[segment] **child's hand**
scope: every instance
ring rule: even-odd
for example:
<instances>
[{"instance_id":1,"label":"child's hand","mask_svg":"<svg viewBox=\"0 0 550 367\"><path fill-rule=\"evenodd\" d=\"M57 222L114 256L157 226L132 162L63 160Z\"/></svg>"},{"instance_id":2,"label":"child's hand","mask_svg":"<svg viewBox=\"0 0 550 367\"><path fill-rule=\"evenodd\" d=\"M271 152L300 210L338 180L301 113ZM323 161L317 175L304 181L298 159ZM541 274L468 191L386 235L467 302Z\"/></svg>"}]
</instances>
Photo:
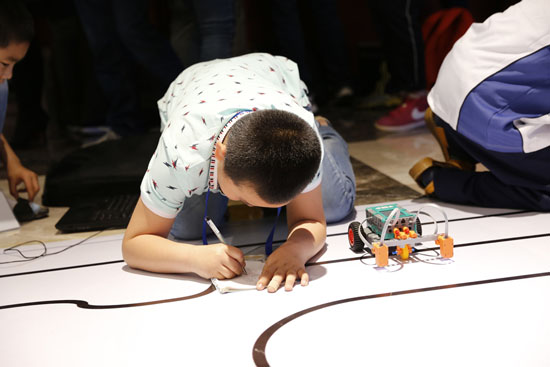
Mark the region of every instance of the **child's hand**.
<instances>
[{"instance_id":1,"label":"child's hand","mask_svg":"<svg viewBox=\"0 0 550 367\"><path fill-rule=\"evenodd\" d=\"M203 246L197 246L197 269L194 271L200 276L207 279L213 278L222 279L229 279L241 274L245 266L244 256L241 250L235 247L221 243Z\"/></svg>"},{"instance_id":2,"label":"child's hand","mask_svg":"<svg viewBox=\"0 0 550 367\"><path fill-rule=\"evenodd\" d=\"M28 169L20 164L10 164L7 171L10 193L13 197L18 198L19 191L24 191L22 190L18 190L17 186L21 183L24 183L25 190L28 194L29 201L32 201L40 189L38 178L36 173Z\"/></svg>"},{"instance_id":3,"label":"child's hand","mask_svg":"<svg viewBox=\"0 0 550 367\"><path fill-rule=\"evenodd\" d=\"M256 286L258 290L262 290L267 286L268 292L272 293L278 290L278 289L283 282L286 291L292 291L296 279L300 279L301 286L306 286L309 282L309 276L305 270L304 262L300 260L300 256L298 256L290 249L281 247L275 251L268 257Z\"/></svg>"}]
</instances>

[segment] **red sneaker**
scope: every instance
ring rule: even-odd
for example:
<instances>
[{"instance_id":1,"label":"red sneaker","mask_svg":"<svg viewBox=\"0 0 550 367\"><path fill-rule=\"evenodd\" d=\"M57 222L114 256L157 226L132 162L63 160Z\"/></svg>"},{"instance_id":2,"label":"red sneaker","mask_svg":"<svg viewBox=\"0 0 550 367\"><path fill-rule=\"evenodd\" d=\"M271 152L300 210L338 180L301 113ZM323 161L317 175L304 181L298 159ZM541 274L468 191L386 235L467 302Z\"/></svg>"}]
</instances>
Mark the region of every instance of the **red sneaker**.
<instances>
[{"instance_id":1,"label":"red sneaker","mask_svg":"<svg viewBox=\"0 0 550 367\"><path fill-rule=\"evenodd\" d=\"M390 112L385 116L375 122L375 125L379 130L392 132L405 131L420 127L425 125L424 115L428 107L427 99L427 95L422 95L424 96L414 98L408 97L403 104Z\"/></svg>"}]
</instances>

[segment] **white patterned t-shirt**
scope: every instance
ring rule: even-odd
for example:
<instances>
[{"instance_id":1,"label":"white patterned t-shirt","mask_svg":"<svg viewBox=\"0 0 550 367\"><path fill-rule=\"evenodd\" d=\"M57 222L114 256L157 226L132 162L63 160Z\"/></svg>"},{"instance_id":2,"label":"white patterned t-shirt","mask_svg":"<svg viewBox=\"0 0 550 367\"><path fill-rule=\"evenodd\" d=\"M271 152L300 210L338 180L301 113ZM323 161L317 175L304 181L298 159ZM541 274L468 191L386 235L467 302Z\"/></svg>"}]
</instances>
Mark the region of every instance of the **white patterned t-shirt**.
<instances>
[{"instance_id":1,"label":"white patterned t-shirt","mask_svg":"<svg viewBox=\"0 0 550 367\"><path fill-rule=\"evenodd\" d=\"M160 113L162 134L141 184L141 198L145 205L157 215L168 218L174 218L184 205L185 199L193 195L201 195L209 189L213 192L219 192L216 174L217 162L213 155L216 140L222 140L233 123L246 114L257 110L272 109L288 111L302 118L315 130L321 141L313 115L309 110L310 105L305 84L300 80L297 65L287 58L261 53L255 53L227 59L219 59L193 65L182 72L170 86L165 95L158 103ZM321 166L313 179L303 192L309 191L318 186L321 180Z\"/></svg>"}]
</instances>

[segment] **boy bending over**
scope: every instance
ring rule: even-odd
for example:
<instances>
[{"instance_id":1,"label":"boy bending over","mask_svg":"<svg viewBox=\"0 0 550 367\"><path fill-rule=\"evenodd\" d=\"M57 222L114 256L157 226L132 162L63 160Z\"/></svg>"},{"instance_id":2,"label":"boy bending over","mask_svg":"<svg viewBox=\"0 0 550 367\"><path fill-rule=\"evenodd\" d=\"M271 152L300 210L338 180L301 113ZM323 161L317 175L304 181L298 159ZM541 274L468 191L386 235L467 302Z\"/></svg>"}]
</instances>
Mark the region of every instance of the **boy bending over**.
<instances>
[{"instance_id":1,"label":"boy bending over","mask_svg":"<svg viewBox=\"0 0 550 367\"><path fill-rule=\"evenodd\" d=\"M210 216L219 227L222 223L228 199L241 201L247 205L274 208L286 206L289 234L287 240L269 256L257 284L257 288L275 292L283 282L286 290L291 290L297 278L303 286L309 283L304 264L323 247L326 235L326 223L342 220L354 210L355 182L346 144L325 119L315 118L311 112L306 87L300 80L296 64L285 58L258 53L200 63L188 68L174 81L158 104L162 123L162 135L141 184L141 196L128 226L123 242L123 257L130 266L154 272L181 273L193 272L204 278L231 278L241 274L244 263L243 253L238 248L221 243L199 246L168 240L169 234L179 241L200 238L205 216Z\"/></svg>"}]
</instances>

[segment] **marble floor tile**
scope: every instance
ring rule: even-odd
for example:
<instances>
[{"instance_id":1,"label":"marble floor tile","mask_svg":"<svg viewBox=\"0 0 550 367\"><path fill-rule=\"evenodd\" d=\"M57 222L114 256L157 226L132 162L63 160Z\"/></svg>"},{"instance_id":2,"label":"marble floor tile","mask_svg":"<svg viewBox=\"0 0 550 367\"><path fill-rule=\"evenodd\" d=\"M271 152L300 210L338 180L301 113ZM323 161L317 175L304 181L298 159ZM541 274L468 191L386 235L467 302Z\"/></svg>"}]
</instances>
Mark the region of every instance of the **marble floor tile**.
<instances>
[{"instance_id":1,"label":"marble floor tile","mask_svg":"<svg viewBox=\"0 0 550 367\"><path fill-rule=\"evenodd\" d=\"M364 205L378 203L388 201L395 201L415 198L422 195L416 191L394 179L367 165L357 159L352 157L351 159L354 172L356 176L356 196L355 205Z\"/></svg>"},{"instance_id":2,"label":"marble floor tile","mask_svg":"<svg viewBox=\"0 0 550 367\"><path fill-rule=\"evenodd\" d=\"M350 155L354 158L380 172L405 185L418 192L423 192L409 175L409 169L419 160L427 156L431 157L437 160L442 160L443 158L440 148L436 141L427 129L422 128L407 133L393 134L388 134L375 140L352 142L348 144Z\"/></svg>"}]
</instances>

